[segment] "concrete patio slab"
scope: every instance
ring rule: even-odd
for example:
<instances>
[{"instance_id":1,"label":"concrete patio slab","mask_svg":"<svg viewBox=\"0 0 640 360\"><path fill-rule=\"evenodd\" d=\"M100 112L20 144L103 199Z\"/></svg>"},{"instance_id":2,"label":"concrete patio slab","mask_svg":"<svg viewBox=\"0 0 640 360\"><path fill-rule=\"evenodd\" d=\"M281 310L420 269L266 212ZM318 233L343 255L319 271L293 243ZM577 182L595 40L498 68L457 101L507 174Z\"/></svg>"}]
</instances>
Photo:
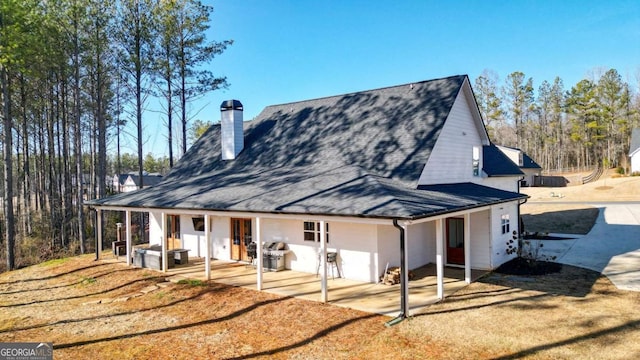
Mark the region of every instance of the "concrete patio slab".
<instances>
[{"instance_id":1,"label":"concrete patio slab","mask_svg":"<svg viewBox=\"0 0 640 360\"><path fill-rule=\"evenodd\" d=\"M328 291L328 304L395 317L400 313L400 285L387 285L362 282L339 278L333 278L329 276L327 281ZM314 301L321 301L321 286L320 277L313 274L285 270L274 272L263 272L263 291L282 296L289 296ZM431 264L412 271L416 277L409 282L409 300L410 314L414 315L423 311L428 305L438 302L435 265ZM211 260L211 281L224 284L257 290L257 273L254 267L245 263L216 260ZM191 257L188 265L177 265L166 273L167 280L177 282L182 279L200 280L206 281L204 258ZM446 267L444 281L445 297L450 295L467 285L464 280L464 269ZM471 279L477 279L487 272L473 270ZM114 259L108 261L118 261Z\"/></svg>"}]
</instances>

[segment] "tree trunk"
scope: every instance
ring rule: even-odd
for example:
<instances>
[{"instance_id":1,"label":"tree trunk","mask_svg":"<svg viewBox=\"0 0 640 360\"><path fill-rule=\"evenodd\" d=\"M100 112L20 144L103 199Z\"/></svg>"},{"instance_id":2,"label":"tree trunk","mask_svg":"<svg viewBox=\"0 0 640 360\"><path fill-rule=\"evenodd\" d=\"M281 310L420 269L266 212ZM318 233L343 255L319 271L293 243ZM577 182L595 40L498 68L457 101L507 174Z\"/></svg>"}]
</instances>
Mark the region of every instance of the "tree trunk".
<instances>
[{"instance_id":1,"label":"tree trunk","mask_svg":"<svg viewBox=\"0 0 640 360\"><path fill-rule=\"evenodd\" d=\"M14 252L15 244L15 228L13 200L13 167L12 150L13 144L12 131L13 127L11 110L10 85L9 75L7 70L4 66L0 64L0 86L2 89L2 93L4 137L4 187L5 191L4 196L5 235L7 270L15 270L15 256Z\"/></svg>"}]
</instances>

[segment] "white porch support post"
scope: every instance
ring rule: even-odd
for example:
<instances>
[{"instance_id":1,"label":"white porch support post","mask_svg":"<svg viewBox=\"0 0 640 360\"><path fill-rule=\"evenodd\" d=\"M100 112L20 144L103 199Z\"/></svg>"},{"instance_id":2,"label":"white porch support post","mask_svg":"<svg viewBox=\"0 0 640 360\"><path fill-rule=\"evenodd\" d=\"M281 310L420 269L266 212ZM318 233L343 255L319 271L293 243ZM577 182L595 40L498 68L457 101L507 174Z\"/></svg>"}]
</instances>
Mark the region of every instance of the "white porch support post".
<instances>
[{"instance_id":1,"label":"white porch support post","mask_svg":"<svg viewBox=\"0 0 640 360\"><path fill-rule=\"evenodd\" d=\"M103 245L102 230L103 225L102 222L102 214L100 209L96 209L97 225L97 230L96 228L97 236L96 261L97 260L101 258L102 249Z\"/></svg>"},{"instance_id":2,"label":"white porch support post","mask_svg":"<svg viewBox=\"0 0 640 360\"><path fill-rule=\"evenodd\" d=\"M327 277L327 255L326 238L326 234L325 221L319 221L320 231L320 256L319 256L321 276L321 301L325 304L328 300Z\"/></svg>"},{"instance_id":3,"label":"white porch support post","mask_svg":"<svg viewBox=\"0 0 640 360\"><path fill-rule=\"evenodd\" d=\"M204 216L205 244L206 244L205 257L205 274L208 282L211 278L211 250L210 227L210 216L206 214Z\"/></svg>"},{"instance_id":4,"label":"white porch support post","mask_svg":"<svg viewBox=\"0 0 640 360\"><path fill-rule=\"evenodd\" d=\"M125 227L126 247L127 265L129 266L131 265L132 251L131 225L131 211L127 210L126 212L125 210Z\"/></svg>"},{"instance_id":5,"label":"white porch support post","mask_svg":"<svg viewBox=\"0 0 640 360\"><path fill-rule=\"evenodd\" d=\"M261 266L261 257L262 249L261 242L262 244L261 235L261 218L256 216L256 240L255 238L256 246L256 254L258 257L258 262ZM261 271L262 267L256 267L257 283L257 290L261 292L263 285L263 272Z\"/></svg>"},{"instance_id":6,"label":"white porch support post","mask_svg":"<svg viewBox=\"0 0 640 360\"><path fill-rule=\"evenodd\" d=\"M466 213L464 216L464 251L465 273L465 282L469 285L471 282L471 232L470 227L471 229L470 218L470 213Z\"/></svg>"},{"instance_id":7,"label":"white porch support post","mask_svg":"<svg viewBox=\"0 0 640 360\"><path fill-rule=\"evenodd\" d=\"M443 219L440 218L435 221L436 233L436 262L437 284L437 296L438 300L444 299L444 247L443 224Z\"/></svg>"},{"instance_id":8,"label":"white porch support post","mask_svg":"<svg viewBox=\"0 0 640 360\"><path fill-rule=\"evenodd\" d=\"M168 268L167 249L167 239L165 238L167 233L166 224L166 216L165 212L162 212L161 215L162 219L161 223L162 231L161 241L162 257L162 270L163 272L167 272Z\"/></svg>"},{"instance_id":9,"label":"white porch support post","mask_svg":"<svg viewBox=\"0 0 640 360\"><path fill-rule=\"evenodd\" d=\"M263 268L263 246L261 238L261 235L258 235L258 237L256 240L256 270L259 281L258 288L258 290L262 290ZM259 230L260 226L258 224L257 226L258 234L260 233Z\"/></svg>"}]
</instances>

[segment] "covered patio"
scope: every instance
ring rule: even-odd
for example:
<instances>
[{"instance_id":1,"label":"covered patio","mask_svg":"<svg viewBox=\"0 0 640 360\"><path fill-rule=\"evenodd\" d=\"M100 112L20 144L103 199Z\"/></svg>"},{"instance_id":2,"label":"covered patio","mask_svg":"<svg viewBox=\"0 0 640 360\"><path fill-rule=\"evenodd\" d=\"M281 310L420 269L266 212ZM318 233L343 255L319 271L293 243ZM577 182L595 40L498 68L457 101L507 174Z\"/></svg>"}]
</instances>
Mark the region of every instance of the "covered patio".
<instances>
[{"instance_id":1,"label":"covered patio","mask_svg":"<svg viewBox=\"0 0 640 360\"><path fill-rule=\"evenodd\" d=\"M400 295L401 289L400 284L393 285L375 284L328 276L327 281L327 303L338 306L395 317L401 313ZM262 272L262 290L277 295L294 297L314 301L322 301L321 277L312 274L287 270L274 272L266 271ZM433 263L413 270L414 278L409 281L409 308L412 315L418 314L429 305L438 302L436 267ZM257 272L254 266L242 262L218 260L211 260L209 281L256 290ZM175 266L162 273L167 275L168 281L193 280L207 281L205 259L191 256L188 264ZM444 287L445 297L449 296L467 285L463 268L444 267ZM472 270L472 281L480 277L487 271ZM125 263L125 259L121 257L117 259L105 254L103 261L120 261Z\"/></svg>"}]
</instances>

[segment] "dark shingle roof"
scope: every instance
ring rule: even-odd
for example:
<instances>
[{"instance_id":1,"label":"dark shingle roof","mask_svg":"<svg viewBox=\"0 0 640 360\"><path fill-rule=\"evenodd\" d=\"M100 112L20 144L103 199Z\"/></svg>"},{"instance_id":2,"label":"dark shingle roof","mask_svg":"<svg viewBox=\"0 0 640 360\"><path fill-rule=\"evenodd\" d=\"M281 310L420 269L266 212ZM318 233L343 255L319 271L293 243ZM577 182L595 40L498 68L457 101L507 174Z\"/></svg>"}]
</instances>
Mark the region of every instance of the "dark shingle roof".
<instances>
[{"instance_id":1,"label":"dark shingle roof","mask_svg":"<svg viewBox=\"0 0 640 360\"><path fill-rule=\"evenodd\" d=\"M312 100L266 107L254 120L244 123L244 149L234 161L222 161L220 153L220 125L213 125L189 150L160 184L154 187L90 202L88 204L145 208L172 208L205 210L402 218L412 218L463 207L484 205L521 198L521 194L501 192L501 197L484 196L456 192L447 185L451 192L439 191L437 187L417 189L417 182L453 104L467 76L455 76L447 78ZM484 188L478 185L464 185L463 189Z\"/></svg>"},{"instance_id":2,"label":"dark shingle roof","mask_svg":"<svg viewBox=\"0 0 640 360\"><path fill-rule=\"evenodd\" d=\"M483 170L489 177L500 176L513 176L524 175L518 166L514 163L499 149L495 145L491 144L483 147Z\"/></svg>"},{"instance_id":3,"label":"dark shingle roof","mask_svg":"<svg viewBox=\"0 0 640 360\"><path fill-rule=\"evenodd\" d=\"M526 169L541 169L541 166L539 165L530 157L524 152L523 153L523 164L521 167L521 168Z\"/></svg>"}]
</instances>

